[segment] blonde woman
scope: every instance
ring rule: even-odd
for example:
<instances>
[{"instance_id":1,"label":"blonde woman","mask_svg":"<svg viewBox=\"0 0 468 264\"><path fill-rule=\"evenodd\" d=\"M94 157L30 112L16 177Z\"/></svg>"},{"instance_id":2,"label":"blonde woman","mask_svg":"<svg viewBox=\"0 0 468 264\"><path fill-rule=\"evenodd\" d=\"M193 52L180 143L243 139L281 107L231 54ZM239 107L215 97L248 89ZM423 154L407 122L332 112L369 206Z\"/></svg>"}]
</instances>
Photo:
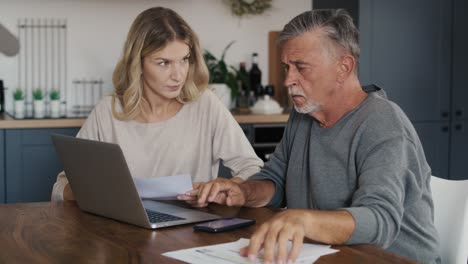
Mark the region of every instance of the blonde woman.
<instances>
[{"instance_id":1,"label":"blonde woman","mask_svg":"<svg viewBox=\"0 0 468 264\"><path fill-rule=\"evenodd\" d=\"M264 164L256 155L241 129L230 113L212 92L206 89L208 81L208 72L202 56L197 36L186 22L175 11L165 8L158 7L148 9L137 16L130 29L124 47L122 56L113 73L114 93L110 96L106 97L97 105L83 125L77 137L120 144L133 177L153 177L183 174L190 174L194 183L194 190L199 187L199 183L213 181L224 181L216 178L220 159L233 173L232 181L241 182L260 170ZM62 171L58 176L52 192L52 200L73 199L73 194L65 175ZM196 202L196 196L180 195L180 199L197 206L205 206Z\"/></svg>"}]
</instances>

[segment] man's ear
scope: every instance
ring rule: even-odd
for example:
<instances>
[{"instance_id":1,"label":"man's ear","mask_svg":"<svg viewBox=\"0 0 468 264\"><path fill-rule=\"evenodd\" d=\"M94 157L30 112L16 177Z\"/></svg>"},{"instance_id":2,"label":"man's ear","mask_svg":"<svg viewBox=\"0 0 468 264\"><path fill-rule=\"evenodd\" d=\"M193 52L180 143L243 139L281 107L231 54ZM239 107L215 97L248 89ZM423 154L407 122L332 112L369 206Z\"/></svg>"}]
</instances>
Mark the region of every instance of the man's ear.
<instances>
[{"instance_id":1,"label":"man's ear","mask_svg":"<svg viewBox=\"0 0 468 264\"><path fill-rule=\"evenodd\" d=\"M356 66L356 61L354 57L350 55L344 55L339 59L338 66L338 75L337 77L339 82L342 82L349 77L353 73Z\"/></svg>"}]
</instances>

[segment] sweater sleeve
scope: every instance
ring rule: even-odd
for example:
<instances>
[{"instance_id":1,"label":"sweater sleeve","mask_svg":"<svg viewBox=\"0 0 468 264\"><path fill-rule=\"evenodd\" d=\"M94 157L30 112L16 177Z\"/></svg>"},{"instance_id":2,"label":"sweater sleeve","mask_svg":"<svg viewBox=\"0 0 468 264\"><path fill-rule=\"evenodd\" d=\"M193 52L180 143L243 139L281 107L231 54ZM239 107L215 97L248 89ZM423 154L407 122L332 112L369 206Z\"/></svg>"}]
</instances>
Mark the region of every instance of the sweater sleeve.
<instances>
[{"instance_id":1,"label":"sweater sleeve","mask_svg":"<svg viewBox=\"0 0 468 264\"><path fill-rule=\"evenodd\" d=\"M405 208L409 207L422 196L421 184L423 180L421 176L426 174L424 164L420 164L419 154L413 141L403 136L388 139L376 145L361 155L363 157L359 162L359 174L358 187L352 198L352 203L350 207L345 209L351 213L355 221L355 230L346 244L370 243L385 248L389 247L397 237L399 233Z\"/></svg>"},{"instance_id":2,"label":"sweater sleeve","mask_svg":"<svg viewBox=\"0 0 468 264\"><path fill-rule=\"evenodd\" d=\"M224 165L230 169L233 177L239 177L245 180L255 173L259 172L264 163L256 154L241 128L230 112L228 110L211 92L207 91L209 94L211 107L210 112L214 116L213 137L213 147L212 151L213 155L213 162L220 160L222 160Z\"/></svg>"},{"instance_id":3,"label":"sweater sleeve","mask_svg":"<svg viewBox=\"0 0 468 264\"><path fill-rule=\"evenodd\" d=\"M68 181L65 175L65 173L66 172L62 171L58 174L56 182L54 183L51 196L51 200L54 201L59 201L64 199L63 196L64 189Z\"/></svg>"}]
</instances>

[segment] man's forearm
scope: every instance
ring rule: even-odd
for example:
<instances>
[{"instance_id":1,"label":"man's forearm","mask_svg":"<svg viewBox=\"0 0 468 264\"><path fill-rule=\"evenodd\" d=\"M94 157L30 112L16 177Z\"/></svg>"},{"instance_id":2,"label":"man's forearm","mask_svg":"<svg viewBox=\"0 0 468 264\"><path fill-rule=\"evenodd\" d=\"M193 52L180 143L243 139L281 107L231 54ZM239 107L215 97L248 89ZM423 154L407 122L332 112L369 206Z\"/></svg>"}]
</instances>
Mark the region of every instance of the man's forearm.
<instances>
[{"instance_id":1,"label":"man's forearm","mask_svg":"<svg viewBox=\"0 0 468 264\"><path fill-rule=\"evenodd\" d=\"M275 190L275 186L273 182L269 180L248 180L239 185L242 191L243 191L246 202L245 202L244 206L249 207L261 207L267 205L272 198L274 194Z\"/></svg>"},{"instance_id":2,"label":"man's forearm","mask_svg":"<svg viewBox=\"0 0 468 264\"><path fill-rule=\"evenodd\" d=\"M307 231L305 236L313 240L328 244L337 245L345 243L351 236L355 228L355 222L352 214L345 210L329 211L309 210L305 217L308 224Z\"/></svg>"}]
</instances>

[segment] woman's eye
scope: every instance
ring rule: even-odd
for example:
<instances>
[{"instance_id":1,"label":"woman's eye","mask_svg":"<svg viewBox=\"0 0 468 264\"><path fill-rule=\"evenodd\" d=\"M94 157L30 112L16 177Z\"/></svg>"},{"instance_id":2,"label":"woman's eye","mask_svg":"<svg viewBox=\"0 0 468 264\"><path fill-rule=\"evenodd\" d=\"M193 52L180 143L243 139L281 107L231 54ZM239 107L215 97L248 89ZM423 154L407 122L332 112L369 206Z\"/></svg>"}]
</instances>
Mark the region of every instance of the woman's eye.
<instances>
[{"instance_id":1,"label":"woman's eye","mask_svg":"<svg viewBox=\"0 0 468 264\"><path fill-rule=\"evenodd\" d=\"M167 66L168 62L166 61L161 61L157 63L159 64L157 65L162 66Z\"/></svg>"}]
</instances>

